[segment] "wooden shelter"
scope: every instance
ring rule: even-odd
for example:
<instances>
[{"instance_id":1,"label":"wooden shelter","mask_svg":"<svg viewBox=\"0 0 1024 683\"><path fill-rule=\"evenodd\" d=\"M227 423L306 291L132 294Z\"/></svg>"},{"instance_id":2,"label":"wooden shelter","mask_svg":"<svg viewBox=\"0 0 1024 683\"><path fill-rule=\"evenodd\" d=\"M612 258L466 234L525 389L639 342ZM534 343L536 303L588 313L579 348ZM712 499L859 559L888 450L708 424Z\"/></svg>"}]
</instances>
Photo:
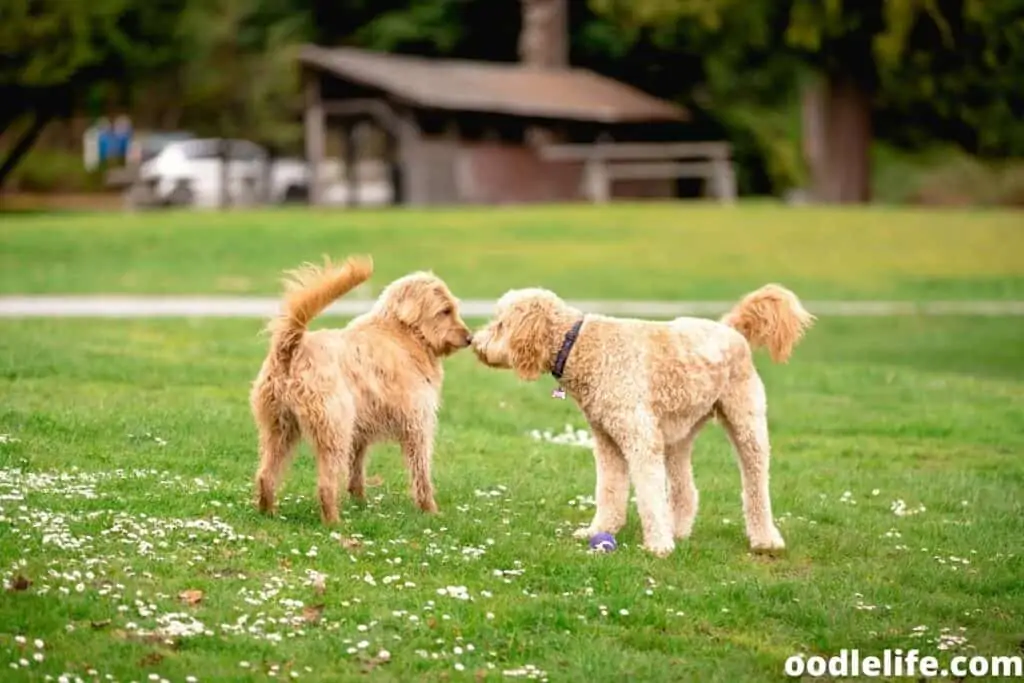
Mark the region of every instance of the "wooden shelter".
<instances>
[{"instance_id":1,"label":"wooden shelter","mask_svg":"<svg viewBox=\"0 0 1024 683\"><path fill-rule=\"evenodd\" d=\"M410 205L563 201L587 197L587 179L595 176L593 164L604 164L608 158L608 140L629 141L648 127L678 124L689 119L686 110L621 83L582 69L528 67L518 64L429 59L346 48L304 47L300 54L305 94L305 144L311 173L310 202L322 202L321 170L325 156L325 132L328 122L340 125L345 134L346 167L354 168L353 128L367 120L387 134L396 201ZM654 178L640 169L601 176L623 180L604 196L673 196L678 169L664 163ZM594 142L602 142L604 151L595 162L586 151ZM643 159L660 158L655 145L649 145ZM678 147L664 161L680 157ZM348 173L351 191L355 189L353 175Z\"/></svg>"}]
</instances>

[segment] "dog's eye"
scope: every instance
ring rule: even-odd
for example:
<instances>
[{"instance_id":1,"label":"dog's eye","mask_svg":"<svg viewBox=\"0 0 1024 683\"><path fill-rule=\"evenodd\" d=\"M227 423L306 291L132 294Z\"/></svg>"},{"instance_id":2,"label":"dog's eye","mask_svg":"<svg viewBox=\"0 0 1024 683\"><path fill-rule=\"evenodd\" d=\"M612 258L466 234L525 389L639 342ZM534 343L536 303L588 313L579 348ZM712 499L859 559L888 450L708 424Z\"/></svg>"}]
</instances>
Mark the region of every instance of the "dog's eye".
<instances>
[{"instance_id":1,"label":"dog's eye","mask_svg":"<svg viewBox=\"0 0 1024 683\"><path fill-rule=\"evenodd\" d=\"M444 316L449 316L453 313L453 308L451 307L446 307L441 311L441 315Z\"/></svg>"}]
</instances>

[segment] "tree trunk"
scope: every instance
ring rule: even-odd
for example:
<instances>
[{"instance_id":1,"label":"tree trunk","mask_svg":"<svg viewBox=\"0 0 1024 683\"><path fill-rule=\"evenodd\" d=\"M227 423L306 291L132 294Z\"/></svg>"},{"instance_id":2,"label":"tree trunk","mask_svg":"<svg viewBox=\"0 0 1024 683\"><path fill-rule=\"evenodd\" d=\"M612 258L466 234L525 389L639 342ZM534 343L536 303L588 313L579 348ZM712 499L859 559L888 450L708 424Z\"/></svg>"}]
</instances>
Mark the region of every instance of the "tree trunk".
<instances>
[{"instance_id":1,"label":"tree trunk","mask_svg":"<svg viewBox=\"0 0 1024 683\"><path fill-rule=\"evenodd\" d=\"M20 107L6 107L2 110L0 110L0 137L2 137L5 131L16 121L18 117L25 112L20 111Z\"/></svg>"},{"instance_id":2,"label":"tree trunk","mask_svg":"<svg viewBox=\"0 0 1024 683\"><path fill-rule=\"evenodd\" d=\"M0 189L2 189L7 179L35 143L46 126L53 119L53 113L37 109L34 113L31 124L22 134L0 165Z\"/></svg>"},{"instance_id":3,"label":"tree trunk","mask_svg":"<svg viewBox=\"0 0 1024 683\"><path fill-rule=\"evenodd\" d=\"M567 0L521 0L522 23L518 46L520 60L524 65L542 68L563 68L568 66L569 58L568 5Z\"/></svg>"},{"instance_id":4,"label":"tree trunk","mask_svg":"<svg viewBox=\"0 0 1024 683\"><path fill-rule=\"evenodd\" d=\"M815 201L825 203L865 203L870 201L871 185L870 149L872 140L871 101L867 91L850 80L835 76L828 76L805 87L803 105L803 151L810 173L812 195Z\"/></svg>"},{"instance_id":5,"label":"tree trunk","mask_svg":"<svg viewBox=\"0 0 1024 683\"><path fill-rule=\"evenodd\" d=\"M569 68L569 47L568 4L567 0L520 0L522 22L518 45L520 62L525 66L543 69L554 69ZM558 138L557 133L551 129L535 126L526 130L526 143L537 146L554 143Z\"/></svg>"}]
</instances>

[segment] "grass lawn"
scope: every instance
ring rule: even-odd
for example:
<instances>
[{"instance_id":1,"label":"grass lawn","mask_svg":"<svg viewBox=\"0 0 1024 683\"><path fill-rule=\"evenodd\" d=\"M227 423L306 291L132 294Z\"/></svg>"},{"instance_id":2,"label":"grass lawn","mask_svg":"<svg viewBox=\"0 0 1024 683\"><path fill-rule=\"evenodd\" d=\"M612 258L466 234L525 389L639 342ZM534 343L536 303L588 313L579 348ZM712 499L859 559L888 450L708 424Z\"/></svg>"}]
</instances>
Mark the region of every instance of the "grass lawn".
<instances>
[{"instance_id":1,"label":"grass lawn","mask_svg":"<svg viewBox=\"0 0 1024 683\"><path fill-rule=\"evenodd\" d=\"M450 359L435 463L441 515L428 517L413 509L395 448L380 447L371 455L370 474L381 478L365 508L346 503L342 527L330 531L318 523L312 461L304 449L285 485L280 517L261 518L251 505L250 484L257 458L245 393L266 348L255 321L5 321L0 326L0 571L9 589L0 593L0 663L4 680L40 680L66 672L91 680L403 680L656 681L779 680L789 654L918 647L925 654L1017 654L1024 636L1024 351L1019 319L822 319L786 367L763 363L773 431L772 493L788 550L775 560L749 555L742 529L738 473L720 429L708 426L694 458L702 505L693 538L664 561L643 553L635 507L614 555L592 556L569 532L590 519L594 470L588 449L530 438L528 431L584 427L571 403L550 400L551 380L530 384L479 366L467 352ZM360 214L354 219L281 217L72 219L64 224L26 221L3 227L3 289L67 291L215 289L220 274L251 278L248 289L270 289L270 271L324 248L376 250L383 274L433 262L466 294L488 294L536 276L578 295L733 296L780 268L808 295L913 295L931 287L945 295L1021 295L1019 230L1000 214L895 217L880 210L862 225L876 261L852 252L858 237L845 237L823 214L654 208L610 211L593 223L566 209L567 232L550 237L540 213L515 210L478 225L471 214ZM778 250L762 262L754 245L790 238L799 254ZM633 282L627 273L640 268L663 275L655 286ZM631 265L616 256L647 254L654 265ZM481 230L498 230L508 242L473 238ZM626 291L599 284L606 267ZM616 229L627 232L619 249L605 244ZM596 245L572 247L572 239L590 233ZM908 264L884 250L908 246ZM984 285L986 271L1005 278L999 287ZM16 255L27 260L16 275L8 269ZM816 222L823 234L810 241L808 226Z\"/></svg>"},{"instance_id":2,"label":"grass lawn","mask_svg":"<svg viewBox=\"0 0 1024 683\"><path fill-rule=\"evenodd\" d=\"M280 271L327 253L338 256L359 251L374 253L377 263L376 287L415 268L433 268L464 298L498 296L509 287L541 284L568 296L619 299L733 299L769 280L785 282L806 299L1024 299L1024 221L1020 212L885 209L788 208L773 204L745 204L735 208L683 203L638 205L535 207L402 211L323 211L289 210L243 213L83 214L79 215L3 216L0 223L0 293L276 293Z\"/></svg>"}]
</instances>

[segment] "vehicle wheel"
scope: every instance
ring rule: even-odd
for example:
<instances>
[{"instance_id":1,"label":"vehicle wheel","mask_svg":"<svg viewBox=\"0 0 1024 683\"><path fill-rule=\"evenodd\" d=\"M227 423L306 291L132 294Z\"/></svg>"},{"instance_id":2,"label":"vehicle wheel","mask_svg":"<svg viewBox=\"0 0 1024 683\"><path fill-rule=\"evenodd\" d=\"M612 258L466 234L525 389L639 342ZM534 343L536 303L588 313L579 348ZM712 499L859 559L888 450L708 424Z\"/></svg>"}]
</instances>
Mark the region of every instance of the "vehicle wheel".
<instances>
[{"instance_id":1,"label":"vehicle wheel","mask_svg":"<svg viewBox=\"0 0 1024 683\"><path fill-rule=\"evenodd\" d=\"M287 187L284 196L284 203L294 203L305 202L308 198L308 190L305 186L291 185Z\"/></svg>"},{"instance_id":2,"label":"vehicle wheel","mask_svg":"<svg viewBox=\"0 0 1024 683\"><path fill-rule=\"evenodd\" d=\"M173 206L191 206L194 202L194 194L187 180L178 180L167 198L167 204Z\"/></svg>"}]
</instances>

